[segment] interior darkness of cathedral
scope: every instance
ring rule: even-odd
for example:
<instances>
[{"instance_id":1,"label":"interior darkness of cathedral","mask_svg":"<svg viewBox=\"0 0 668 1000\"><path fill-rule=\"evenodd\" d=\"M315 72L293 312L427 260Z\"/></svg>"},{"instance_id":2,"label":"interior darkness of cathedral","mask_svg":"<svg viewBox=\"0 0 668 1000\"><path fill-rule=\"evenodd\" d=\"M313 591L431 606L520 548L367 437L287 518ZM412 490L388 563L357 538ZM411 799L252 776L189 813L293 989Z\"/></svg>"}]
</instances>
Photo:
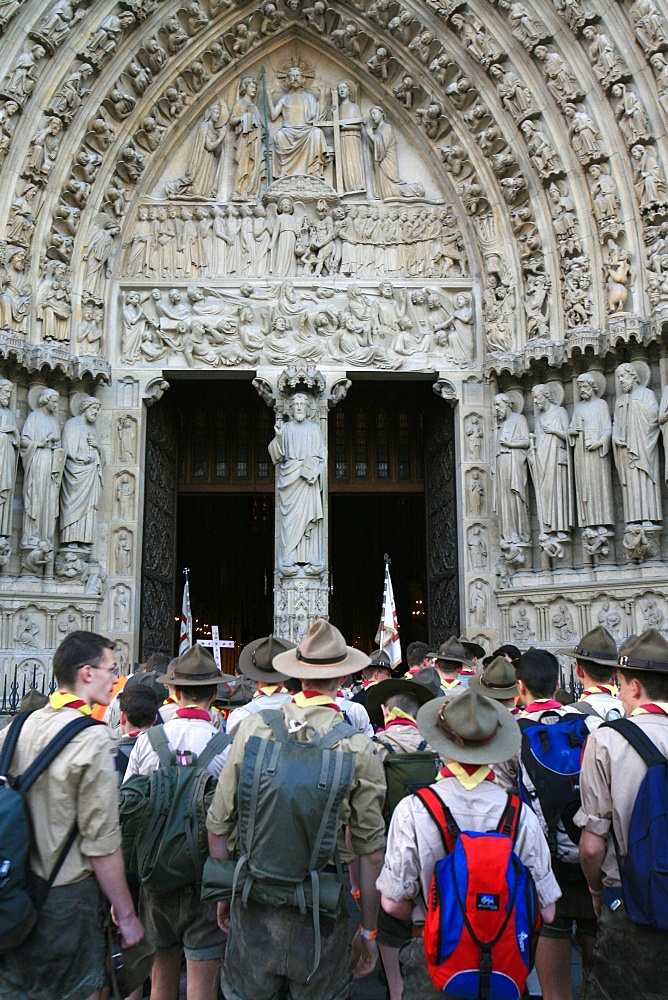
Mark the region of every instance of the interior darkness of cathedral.
<instances>
[{"instance_id":1,"label":"interior darkness of cathedral","mask_svg":"<svg viewBox=\"0 0 668 1000\"><path fill-rule=\"evenodd\" d=\"M222 0L0 0L0 667L0 686L52 683L52 652L67 632L86 627L112 636L123 668L160 648L172 652L185 566L190 568L194 618L240 643L270 630L297 643L317 617L330 616L350 640L372 649L382 601L383 556L389 553L402 639L436 642L461 631L492 649L502 641L561 650L599 623L619 640L652 626L668 634L666 488L668 429L668 2L659 0L277 0L254 4Z\"/></svg>"}]
</instances>

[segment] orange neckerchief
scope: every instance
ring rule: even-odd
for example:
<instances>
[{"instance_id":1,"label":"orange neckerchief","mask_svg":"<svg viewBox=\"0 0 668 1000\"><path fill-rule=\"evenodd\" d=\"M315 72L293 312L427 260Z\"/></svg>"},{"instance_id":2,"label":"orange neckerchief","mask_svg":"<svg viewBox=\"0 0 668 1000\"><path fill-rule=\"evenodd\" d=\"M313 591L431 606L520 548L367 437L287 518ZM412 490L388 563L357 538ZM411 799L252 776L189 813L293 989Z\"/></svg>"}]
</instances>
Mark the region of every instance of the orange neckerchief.
<instances>
[{"instance_id":1,"label":"orange neckerchief","mask_svg":"<svg viewBox=\"0 0 668 1000\"><path fill-rule=\"evenodd\" d=\"M67 707L75 709L88 716L92 714L92 708L81 699L74 694L66 691L58 690L51 695L49 701L52 707L57 710Z\"/></svg>"}]
</instances>

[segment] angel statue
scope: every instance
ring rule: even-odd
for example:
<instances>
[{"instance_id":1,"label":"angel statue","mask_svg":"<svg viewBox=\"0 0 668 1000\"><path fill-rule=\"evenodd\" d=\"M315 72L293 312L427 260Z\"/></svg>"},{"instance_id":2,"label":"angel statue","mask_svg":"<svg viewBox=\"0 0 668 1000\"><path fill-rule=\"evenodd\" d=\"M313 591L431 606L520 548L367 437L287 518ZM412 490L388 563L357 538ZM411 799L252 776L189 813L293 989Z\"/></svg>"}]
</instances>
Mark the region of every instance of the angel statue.
<instances>
[{"instance_id":1,"label":"angel statue","mask_svg":"<svg viewBox=\"0 0 668 1000\"><path fill-rule=\"evenodd\" d=\"M267 209L267 218L272 231L270 250L270 270L272 275L278 277L286 277L296 273L298 251L300 235L304 229L305 207L302 202L295 202L290 196L282 196L278 201L275 208L270 204ZM272 227L272 217L275 211L275 220Z\"/></svg>"},{"instance_id":2,"label":"angel statue","mask_svg":"<svg viewBox=\"0 0 668 1000\"><path fill-rule=\"evenodd\" d=\"M166 182L165 187L167 196L194 195L206 198L218 198L221 193L224 158L222 154L223 144L227 131L227 125L230 115L228 107L220 97L207 108L195 131L192 146L189 152L186 172L178 178Z\"/></svg>"}]
</instances>

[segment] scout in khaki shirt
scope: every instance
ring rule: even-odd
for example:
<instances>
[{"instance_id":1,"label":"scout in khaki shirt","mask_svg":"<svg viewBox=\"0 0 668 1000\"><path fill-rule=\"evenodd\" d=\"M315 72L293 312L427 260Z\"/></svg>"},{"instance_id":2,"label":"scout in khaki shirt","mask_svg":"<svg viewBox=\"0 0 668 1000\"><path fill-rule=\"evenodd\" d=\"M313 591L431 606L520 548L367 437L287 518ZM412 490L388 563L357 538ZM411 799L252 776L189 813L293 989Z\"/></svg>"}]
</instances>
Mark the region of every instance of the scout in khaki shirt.
<instances>
[{"instance_id":1,"label":"scout in khaki shirt","mask_svg":"<svg viewBox=\"0 0 668 1000\"><path fill-rule=\"evenodd\" d=\"M226 1000L257 1000L261 997L275 997L285 991L295 1000L329 1000L350 995L349 919L343 891L337 915L320 920L320 961L314 970L316 943L313 913L290 906L273 907L249 898L244 906L238 892L231 910L228 902L218 903L219 925L229 933L221 983ZM353 850L360 860L361 925L353 941L354 975L360 978L373 970L378 956L376 937L379 894L374 885L382 864L385 835L382 808L385 796L384 771L370 739L357 733L342 738L333 749L354 754L352 781L339 809L339 852L343 862L353 860L345 847L344 828L348 827ZM324 735L344 719L334 700L341 679L369 664L367 655L346 645L343 635L327 621L316 620L298 648L274 657L274 667L282 674L302 680L302 691L278 709L291 733L307 725ZM224 860L238 857L238 787L247 744L251 736L271 737L272 731L260 714L242 721L219 780L207 820L211 856Z\"/></svg>"},{"instance_id":2,"label":"scout in khaki shirt","mask_svg":"<svg viewBox=\"0 0 668 1000\"><path fill-rule=\"evenodd\" d=\"M101 889L112 905L124 949L141 942L145 931L136 915L125 876L118 819L117 782L114 766L114 743L106 727L100 723L77 734L26 794L34 831L30 867L37 879L48 879L76 818L78 834L49 892L34 930L21 946L0 958L0 996L18 1000L99 1000L105 981L105 937L100 918ZM78 631L68 634L54 654L53 668L59 687L46 706L29 717L23 726L12 762L11 773L20 775L49 741L79 712L89 715L93 705L108 705L117 673L112 642L98 634Z\"/></svg>"},{"instance_id":3,"label":"scout in khaki shirt","mask_svg":"<svg viewBox=\"0 0 668 1000\"><path fill-rule=\"evenodd\" d=\"M647 770L645 763L623 736L607 726L602 726L587 739L581 773L581 808L575 816L575 823L582 828L580 858L599 919L598 930L586 992L587 1000L616 1000L622 994L636 1000L665 1000L667 993L665 965L663 959L666 934L632 924L621 898L621 882L612 834L616 837L621 861L626 857L630 822L638 790ZM664 756L668 756L668 643L658 631L649 629L625 647L618 670L619 694L626 717L638 726Z\"/></svg>"}]
</instances>

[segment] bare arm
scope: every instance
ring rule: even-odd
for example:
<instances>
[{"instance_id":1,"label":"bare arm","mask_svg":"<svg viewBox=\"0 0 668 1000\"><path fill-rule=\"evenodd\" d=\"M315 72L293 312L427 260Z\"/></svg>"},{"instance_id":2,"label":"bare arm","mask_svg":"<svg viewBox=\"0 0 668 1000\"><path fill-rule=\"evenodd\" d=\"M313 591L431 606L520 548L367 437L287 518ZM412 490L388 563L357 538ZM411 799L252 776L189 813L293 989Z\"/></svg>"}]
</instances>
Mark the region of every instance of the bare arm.
<instances>
[{"instance_id":1,"label":"bare arm","mask_svg":"<svg viewBox=\"0 0 668 1000\"><path fill-rule=\"evenodd\" d=\"M374 932L377 928L377 922L380 894L376 887L376 881L380 874L384 859L384 850L380 849L371 853L359 856L359 875L361 922L361 927ZM378 946L376 940L364 938L358 929L352 943L353 979L361 978L369 974L375 967L378 957Z\"/></svg>"},{"instance_id":2,"label":"bare arm","mask_svg":"<svg viewBox=\"0 0 668 1000\"><path fill-rule=\"evenodd\" d=\"M582 830L579 848L580 856L580 863L590 888L595 913L599 917L601 908L601 896L596 894L602 892L602 866L606 852L606 842L604 838L587 830Z\"/></svg>"},{"instance_id":3,"label":"bare arm","mask_svg":"<svg viewBox=\"0 0 668 1000\"><path fill-rule=\"evenodd\" d=\"M230 856L228 846L228 837L226 836L215 834L210 831L208 833L209 852L211 857L223 860L228 860ZM217 905L217 921L219 926L224 933L229 933L230 919L230 905L229 901L219 901Z\"/></svg>"},{"instance_id":4,"label":"bare arm","mask_svg":"<svg viewBox=\"0 0 668 1000\"><path fill-rule=\"evenodd\" d=\"M412 900L407 900L395 901L383 895L381 901L382 908L390 915L400 920L410 921L414 904Z\"/></svg>"},{"instance_id":5,"label":"bare arm","mask_svg":"<svg viewBox=\"0 0 668 1000\"><path fill-rule=\"evenodd\" d=\"M102 890L112 906L112 916L120 931L122 948L128 948L138 943L144 938L144 928L136 915L131 895L126 880L122 850L119 848L109 855L90 858L96 878Z\"/></svg>"}]
</instances>

